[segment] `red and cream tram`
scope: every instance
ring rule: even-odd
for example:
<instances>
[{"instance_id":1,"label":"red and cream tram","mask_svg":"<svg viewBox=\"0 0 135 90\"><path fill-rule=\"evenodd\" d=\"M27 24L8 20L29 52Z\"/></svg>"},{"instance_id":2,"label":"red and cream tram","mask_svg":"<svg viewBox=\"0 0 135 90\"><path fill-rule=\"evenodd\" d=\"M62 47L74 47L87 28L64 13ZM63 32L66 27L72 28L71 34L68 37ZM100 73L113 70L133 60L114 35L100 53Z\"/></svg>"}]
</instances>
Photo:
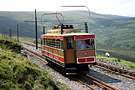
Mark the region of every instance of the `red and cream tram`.
<instances>
[{"instance_id":1,"label":"red and cream tram","mask_svg":"<svg viewBox=\"0 0 135 90\"><path fill-rule=\"evenodd\" d=\"M78 71L83 70L88 70L88 64L94 64L96 62L95 53L95 34L86 33L82 33L78 30L80 29L74 29L73 25L64 25L60 26L55 26L45 34L41 35L42 45L42 55L46 57L47 61L54 63L64 68L66 74L76 74Z\"/></svg>"}]
</instances>

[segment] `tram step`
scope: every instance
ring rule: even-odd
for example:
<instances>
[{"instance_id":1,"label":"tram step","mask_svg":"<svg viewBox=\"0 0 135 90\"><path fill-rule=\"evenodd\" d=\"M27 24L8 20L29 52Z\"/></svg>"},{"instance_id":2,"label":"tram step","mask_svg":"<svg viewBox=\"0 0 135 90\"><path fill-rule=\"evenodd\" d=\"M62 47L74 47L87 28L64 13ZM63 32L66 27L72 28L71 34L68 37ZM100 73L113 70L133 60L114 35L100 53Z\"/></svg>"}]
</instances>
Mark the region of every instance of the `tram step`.
<instances>
[{"instance_id":1,"label":"tram step","mask_svg":"<svg viewBox=\"0 0 135 90\"><path fill-rule=\"evenodd\" d=\"M73 67L71 68L66 68L66 70L76 70L78 69Z\"/></svg>"},{"instance_id":2,"label":"tram step","mask_svg":"<svg viewBox=\"0 0 135 90\"><path fill-rule=\"evenodd\" d=\"M77 75L77 73L66 73L66 75Z\"/></svg>"}]
</instances>

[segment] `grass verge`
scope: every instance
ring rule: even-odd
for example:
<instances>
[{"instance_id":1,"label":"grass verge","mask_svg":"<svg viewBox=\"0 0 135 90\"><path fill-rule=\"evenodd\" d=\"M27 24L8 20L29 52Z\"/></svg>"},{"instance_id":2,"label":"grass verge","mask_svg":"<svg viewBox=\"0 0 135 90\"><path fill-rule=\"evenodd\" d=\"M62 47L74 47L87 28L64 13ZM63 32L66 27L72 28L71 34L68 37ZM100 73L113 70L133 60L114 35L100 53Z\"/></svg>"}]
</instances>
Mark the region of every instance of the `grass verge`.
<instances>
[{"instance_id":1,"label":"grass verge","mask_svg":"<svg viewBox=\"0 0 135 90\"><path fill-rule=\"evenodd\" d=\"M127 61L123 59L111 57L106 57L102 55L97 54L99 55L95 56L98 58L96 59L100 59L106 62L106 61L109 62L116 63L123 66L130 68L135 69L135 63L130 61Z\"/></svg>"},{"instance_id":2,"label":"grass verge","mask_svg":"<svg viewBox=\"0 0 135 90\"><path fill-rule=\"evenodd\" d=\"M0 89L3 90L63 90L67 89L64 84L59 83L55 83L55 82L51 80L51 76L49 76L48 72L40 68L36 65L28 61L25 57L18 53L21 48L22 47L15 42L13 42L2 40L0 40Z\"/></svg>"}]
</instances>

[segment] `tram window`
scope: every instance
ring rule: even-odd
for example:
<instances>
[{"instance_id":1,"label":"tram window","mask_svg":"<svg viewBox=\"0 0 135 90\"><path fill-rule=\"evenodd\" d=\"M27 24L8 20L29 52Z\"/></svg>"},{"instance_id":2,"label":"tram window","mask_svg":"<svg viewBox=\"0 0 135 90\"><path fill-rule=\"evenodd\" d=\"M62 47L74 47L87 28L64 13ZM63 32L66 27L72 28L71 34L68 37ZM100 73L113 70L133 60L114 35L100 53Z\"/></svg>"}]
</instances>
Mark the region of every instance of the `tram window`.
<instances>
[{"instance_id":1,"label":"tram window","mask_svg":"<svg viewBox=\"0 0 135 90\"><path fill-rule=\"evenodd\" d=\"M49 42L48 38L46 41L46 45L48 45L48 40Z\"/></svg>"},{"instance_id":2,"label":"tram window","mask_svg":"<svg viewBox=\"0 0 135 90\"><path fill-rule=\"evenodd\" d=\"M45 45L47 45L47 41L49 40L45 39Z\"/></svg>"},{"instance_id":3,"label":"tram window","mask_svg":"<svg viewBox=\"0 0 135 90\"><path fill-rule=\"evenodd\" d=\"M55 40L52 39L51 42L51 46L54 47L55 47Z\"/></svg>"},{"instance_id":4,"label":"tram window","mask_svg":"<svg viewBox=\"0 0 135 90\"><path fill-rule=\"evenodd\" d=\"M47 39L44 39L44 45L46 45L46 43Z\"/></svg>"},{"instance_id":5,"label":"tram window","mask_svg":"<svg viewBox=\"0 0 135 90\"><path fill-rule=\"evenodd\" d=\"M40 39L40 42L42 46L43 44L43 39Z\"/></svg>"},{"instance_id":6,"label":"tram window","mask_svg":"<svg viewBox=\"0 0 135 90\"><path fill-rule=\"evenodd\" d=\"M49 38L47 41L47 45L50 46L51 42L51 40Z\"/></svg>"},{"instance_id":7,"label":"tram window","mask_svg":"<svg viewBox=\"0 0 135 90\"><path fill-rule=\"evenodd\" d=\"M63 46L63 41L60 41L60 47L62 50Z\"/></svg>"},{"instance_id":8,"label":"tram window","mask_svg":"<svg viewBox=\"0 0 135 90\"><path fill-rule=\"evenodd\" d=\"M45 45L45 39L44 37L41 41L41 44Z\"/></svg>"},{"instance_id":9,"label":"tram window","mask_svg":"<svg viewBox=\"0 0 135 90\"><path fill-rule=\"evenodd\" d=\"M55 43L55 47L61 49L62 49L62 45L64 44L61 43L64 43L60 40L56 40Z\"/></svg>"},{"instance_id":10,"label":"tram window","mask_svg":"<svg viewBox=\"0 0 135 90\"><path fill-rule=\"evenodd\" d=\"M59 40L55 40L55 47L58 48L59 48Z\"/></svg>"},{"instance_id":11,"label":"tram window","mask_svg":"<svg viewBox=\"0 0 135 90\"><path fill-rule=\"evenodd\" d=\"M91 45L94 50L95 48L95 46L94 39L90 39L90 45Z\"/></svg>"},{"instance_id":12,"label":"tram window","mask_svg":"<svg viewBox=\"0 0 135 90\"><path fill-rule=\"evenodd\" d=\"M71 38L67 38L67 46L68 50L69 48L73 48L73 43Z\"/></svg>"},{"instance_id":13,"label":"tram window","mask_svg":"<svg viewBox=\"0 0 135 90\"><path fill-rule=\"evenodd\" d=\"M88 39L86 40L77 40L77 49L94 49L95 48L94 43L94 39Z\"/></svg>"},{"instance_id":14,"label":"tram window","mask_svg":"<svg viewBox=\"0 0 135 90\"><path fill-rule=\"evenodd\" d=\"M50 42L49 46L53 47L54 45L53 44L53 40L51 38L50 40L49 44Z\"/></svg>"},{"instance_id":15,"label":"tram window","mask_svg":"<svg viewBox=\"0 0 135 90\"><path fill-rule=\"evenodd\" d=\"M62 41L58 39L57 40L53 39L46 39L45 41L46 45L52 47L62 49L63 45L63 41Z\"/></svg>"}]
</instances>

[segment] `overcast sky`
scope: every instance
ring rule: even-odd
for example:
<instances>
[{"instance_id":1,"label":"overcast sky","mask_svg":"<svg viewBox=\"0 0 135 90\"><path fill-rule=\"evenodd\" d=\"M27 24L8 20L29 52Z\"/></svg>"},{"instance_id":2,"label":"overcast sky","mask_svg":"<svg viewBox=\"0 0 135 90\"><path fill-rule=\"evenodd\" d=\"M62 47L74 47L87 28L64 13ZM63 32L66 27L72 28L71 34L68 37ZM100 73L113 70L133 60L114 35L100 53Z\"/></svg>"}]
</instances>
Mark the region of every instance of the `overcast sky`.
<instances>
[{"instance_id":1,"label":"overcast sky","mask_svg":"<svg viewBox=\"0 0 135 90\"><path fill-rule=\"evenodd\" d=\"M34 10L36 7L37 11L56 11L60 9L59 7L63 5L84 5L89 7L90 11L91 11L103 14L111 14L115 15L130 16L135 17L135 0L0 0L0 11L34 11Z\"/></svg>"}]
</instances>

